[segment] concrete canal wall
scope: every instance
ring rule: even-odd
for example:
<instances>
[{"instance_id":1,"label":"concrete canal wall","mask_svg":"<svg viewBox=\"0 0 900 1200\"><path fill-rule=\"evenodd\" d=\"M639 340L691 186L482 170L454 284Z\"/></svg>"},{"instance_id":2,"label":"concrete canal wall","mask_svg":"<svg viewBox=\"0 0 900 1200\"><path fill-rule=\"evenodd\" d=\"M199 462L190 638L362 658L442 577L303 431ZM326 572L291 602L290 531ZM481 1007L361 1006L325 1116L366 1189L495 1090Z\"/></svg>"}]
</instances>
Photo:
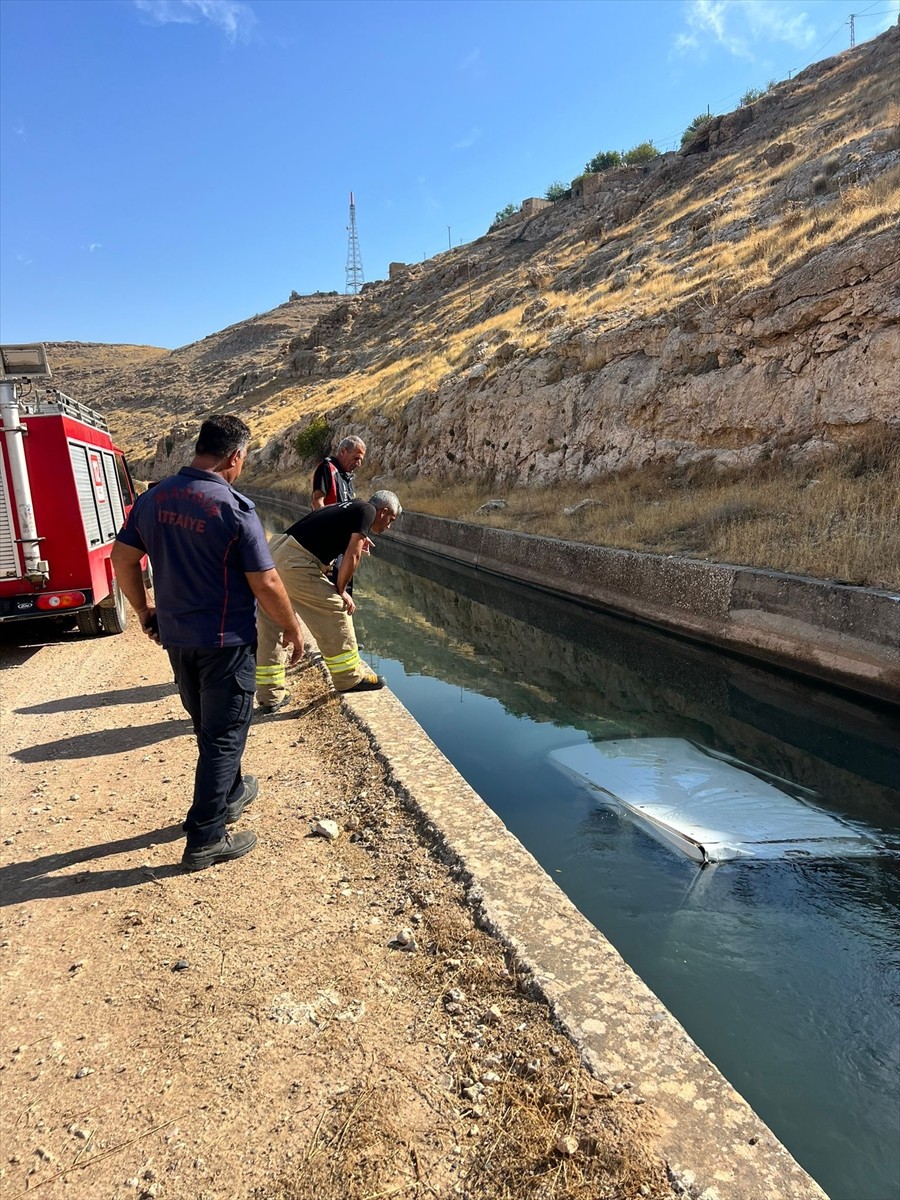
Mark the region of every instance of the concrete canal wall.
<instances>
[{"instance_id":1,"label":"concrete canal wall","mask_svg":"<svg viewBox=\"0 0 900 1200\"><path fill-rule=\"evenodd\" d=\"M592 546L405 511L385 538L511 580L741 654L879 699L900 704L900 595L767 570ZM307 510L305 501L270 492L250 492L257 499L298 515Z\"/></svg>"},{"instance_id":2,"label":"concrete canal wall","mask_svg":"<svg viewBox=\"0 0 900 1200\"><path fill-rule=\"evenodd\" d=\"M655 1149L666 1159L674 1182L688 1200L826 1200L823 1192L704 1054L659 999L630 968L604 936L583 915L432 742L396 697L387 691L340 697L347 713L365 732L395 787L418 817L423 840L465 880L477 920L513 952L520 978L549 1004L560 1026L577 1045L587 1066L627 1103L649 1104L655 1117Z\"/></svg>"},{"instance_id":3,"label":"concrete canal wall","mask_svg":"<svg viewBox=\"0 0 900 1200\"><path fill-rule=\"evenodd\" d=\"M900 703L900 595L764 570L594 546L406 512L388 536L403 544L662 628L877 698Z\"/></svg>"}]
</instances>

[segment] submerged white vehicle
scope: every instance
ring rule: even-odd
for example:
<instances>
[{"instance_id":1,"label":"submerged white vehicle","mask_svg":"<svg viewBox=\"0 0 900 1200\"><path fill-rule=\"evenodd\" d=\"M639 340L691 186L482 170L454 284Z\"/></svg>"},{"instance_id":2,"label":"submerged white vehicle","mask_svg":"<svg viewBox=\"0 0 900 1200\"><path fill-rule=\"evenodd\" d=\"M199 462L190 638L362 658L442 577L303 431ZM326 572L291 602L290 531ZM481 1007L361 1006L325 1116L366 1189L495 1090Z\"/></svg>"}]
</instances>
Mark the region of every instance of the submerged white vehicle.
<instances>
[{"instance_id":1,"label":"submerged white vehicle","mask_svg":"<svg viewBox=\"0 0 900 1200\"><path fill-rule=\"evenodd\" d=\"M738 761L680 738L638 738L587 743L550 752L550 762L598 795L602 803L625 811L654 837L701 864L738 860L803 859L877 855L883 848L878 840L808 802L774 785L781 784L807 796L815 795Z\"/></svg>"}]
</instances>

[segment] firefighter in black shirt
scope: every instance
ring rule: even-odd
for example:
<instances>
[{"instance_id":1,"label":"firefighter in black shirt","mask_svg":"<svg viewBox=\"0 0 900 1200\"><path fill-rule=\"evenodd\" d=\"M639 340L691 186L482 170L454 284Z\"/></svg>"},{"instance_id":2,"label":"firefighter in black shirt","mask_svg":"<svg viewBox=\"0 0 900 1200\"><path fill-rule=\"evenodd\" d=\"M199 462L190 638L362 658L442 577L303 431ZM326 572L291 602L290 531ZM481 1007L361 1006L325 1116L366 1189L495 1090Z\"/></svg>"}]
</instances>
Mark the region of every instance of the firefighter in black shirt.
<instances>
[{"instance_id":1,"label":"firefighter in black shirt","mask_svg":"<svg viewBox=\"0 0 900 1200\"><path fill-rule=\"evenodd\" d=\"M383 533L403 511L395 493L384 490L376 492L368 502L357 499L311 512L270 543L272 555L291 602L309 628L320 649L337 692L376 690L384 686L384 680L370 670L360 657L352 617L356 605L346 587L369 544L369 533ZM258 627L257 674L257 696L260 712L273 712L286 701L285 658L278 627L261 610ZM331 563L343 555L336 582L330 578Z\"/></svg>"}]
</instances>

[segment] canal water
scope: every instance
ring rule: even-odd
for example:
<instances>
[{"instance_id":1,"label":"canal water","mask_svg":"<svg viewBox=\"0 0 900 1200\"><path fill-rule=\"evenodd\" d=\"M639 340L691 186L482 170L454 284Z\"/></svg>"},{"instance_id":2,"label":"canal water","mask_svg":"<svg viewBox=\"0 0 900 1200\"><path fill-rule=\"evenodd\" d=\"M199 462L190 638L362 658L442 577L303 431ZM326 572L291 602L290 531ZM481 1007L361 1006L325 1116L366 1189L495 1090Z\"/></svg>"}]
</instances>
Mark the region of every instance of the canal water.
<instances>
[{"instance_id":1,"label":"canal water","mask_svg":"<svg viewBox=\"0 0 900 1200\"><path fill-rule=\"evenodd\" d=\"M594 925L601 930L833 1200L898 1200L900 1194L900 1007L897 934L900 909L900 722L891 710L560 600L380 542L358 572L356 625L364 655L455 766ZM581 743L631 737L676 737L734 757L880 840L885 850L873 857L800 862L726 863L702 870L565 775L548 758L552 751Z\"/></svg>"}]
</instances>

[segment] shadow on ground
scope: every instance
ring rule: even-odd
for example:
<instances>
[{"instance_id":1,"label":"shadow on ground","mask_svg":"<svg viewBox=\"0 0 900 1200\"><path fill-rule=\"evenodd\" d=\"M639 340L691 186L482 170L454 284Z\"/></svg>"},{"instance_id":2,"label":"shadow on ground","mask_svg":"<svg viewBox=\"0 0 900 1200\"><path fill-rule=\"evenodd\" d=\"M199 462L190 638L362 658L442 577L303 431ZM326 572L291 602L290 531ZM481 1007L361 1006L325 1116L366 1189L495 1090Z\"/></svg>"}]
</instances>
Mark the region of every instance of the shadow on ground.
<instances>
[{"instance_id":1,"label":"shadow on ground","mask_svg":"<svg viewBox=\"0 0 900 1200\"><path fill-rule=\"evenodd\" d=\"M190 721L169 719L154 724L125 728L110 728L19 749L12 752L10 756L21 762L31 763L47 761L85 759L121 753L143 748L193 732Z\"/></svg>"},{"instance_id":2,"label":"shadow on ground","mask_svg":"<svg viewBox=\"0 0 900 1200\"><path fill-rule=\"evenodd\" d=\"M149 703L179 694L173 681L87 695L67 697L44 703L16 709L17 714L47 715L71 711L78 711L115 705Z\"/></svg>"},{"instance_id":3,"label":"shadow on ground","mask_svg":"<svg viewBox=\"0 0 900 1200\"><path fill-rule=\"evenodd\" d=\"M151 881L156 882L182 872L178 864L165 864L158 867L143 866L100 870L90 869L73 874L56 874L73 867L116 855L149 848L156 844L174 841L184 837L181 825L175 824L115 841L93 845L42 857L28 862L14 863L0 869L0 907L37 900L79 895L91 892L139 885Z\"/></svg>"}]
</instances>

